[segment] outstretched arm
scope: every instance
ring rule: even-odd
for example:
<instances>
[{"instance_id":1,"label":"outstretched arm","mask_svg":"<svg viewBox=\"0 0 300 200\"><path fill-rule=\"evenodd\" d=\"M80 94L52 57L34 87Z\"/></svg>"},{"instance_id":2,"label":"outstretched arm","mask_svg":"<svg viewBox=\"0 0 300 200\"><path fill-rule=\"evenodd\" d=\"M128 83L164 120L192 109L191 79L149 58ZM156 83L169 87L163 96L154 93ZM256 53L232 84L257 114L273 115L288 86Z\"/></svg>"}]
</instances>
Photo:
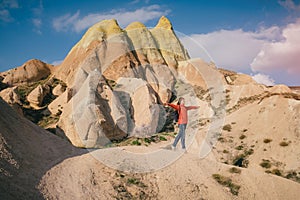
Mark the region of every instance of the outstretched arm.
<instances>
[{"instance_id":1,"label":"outstretched arm","mask_svg":"<svg viewBox=\"0 0 300 200\"><path fill-rule=\"evenodd\" d=\"M172 104L168 103L165 103L163 104L171 107L174 109L179 110L179 105Z\"/></svg>"},{"instance_id":2,"label":"outstretched arm","mask_svg":"<svg viewBox=\"0 0 300 200\"><path fill-rule=\"evenodd\" d=\"M199 106L189 106L185 108L187 108L187 110L197 109L201 107Z\"/></svg>"}]
</instances>

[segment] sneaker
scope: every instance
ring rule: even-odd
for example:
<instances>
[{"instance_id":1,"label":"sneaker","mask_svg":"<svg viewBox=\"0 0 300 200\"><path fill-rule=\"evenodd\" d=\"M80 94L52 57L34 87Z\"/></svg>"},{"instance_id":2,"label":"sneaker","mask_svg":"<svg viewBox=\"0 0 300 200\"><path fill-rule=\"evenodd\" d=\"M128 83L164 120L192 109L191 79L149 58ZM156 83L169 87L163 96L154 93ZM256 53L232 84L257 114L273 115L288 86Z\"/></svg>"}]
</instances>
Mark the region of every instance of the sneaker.
<instances>
[{"instance_id":1,"label":"sneaker","mask_svg":"<svg viewBox=\"0 0 300 200\"><path fill-rule=\"evenodd\" d=\"M188 153L187 152L186 148L182 148L182 150L184 153Z\"/></svg>"},{"instance_id":2,"label":"sneaker","mask_svg":"<svg viewBox=\"0 0 300 200\"><path fill-rule=\"evenodd\" d=\"M176 150L176 146L175 148L172 144L171 147L171 148L174 152Z\"/></svg>"}]
</instances>

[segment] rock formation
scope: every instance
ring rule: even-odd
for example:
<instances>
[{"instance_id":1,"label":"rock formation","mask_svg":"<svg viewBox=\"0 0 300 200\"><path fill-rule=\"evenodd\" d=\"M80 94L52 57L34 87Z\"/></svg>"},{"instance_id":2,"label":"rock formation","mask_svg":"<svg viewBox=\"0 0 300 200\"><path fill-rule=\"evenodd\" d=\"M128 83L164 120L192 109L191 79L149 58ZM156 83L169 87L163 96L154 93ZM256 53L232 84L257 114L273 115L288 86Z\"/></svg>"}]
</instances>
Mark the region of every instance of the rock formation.
<instances>
[{"instance_id":1,"label":"rock formation","mask_svg":"<svg viewBox=\"0 0 300 200\"><path fill-rule=\"evenodd\" d=\"M170 100L176 81L175 77L177 72L178 62L188 58L187 54L174 32L171 24L167 18L162 17L155 28L148 30L143 24L136 22L129 25L126 29L122 30L115 20L105 20L98 23L91 27L82 38L72 49L63 62L54 73L56 78L66 81L69 88L72 88L74 99L83 91L89 90L82 83L88 82L95 75L95 71L100 74L98 78L104 81L108 91L108 84L113 83L118 85L117 93L124 93L127 89L132 90L133 88L137 90L130 94L127 94L130 99L126 105L120 104L117 109L126 110L130 109L134 110L133 115L125 115L126 118L120 128L120 119L115 117L112 101L122 102L121 98L113 92L109 92L107 99L109 108L105 111L98 111L105 114L100 116L95 121L104 121L110 125L117 128L114 130L103 128L104 124L98 123L94 133L78 133L78 130L70 125L74 126L81 122L66 116L75 116L76 110L79 103L72 100L62 107L69 108L63 110L61 121L58 125L66 134L74 144L82 145L77 138L75 143L73 139L77 135L83 134L81 139L86 138L90 141L89 148L93 144L99 143L103 144L110 142L104 136L100 142L101 135L108 135L115 132L107 138L114 139L122 138L127 135L134 135L142 137L155 132L162 127L154 119L161 114L161 108L156 104L161 104ZM96 93L89 96L85 93L80 99L84 97L88 99L95 98L100 94ZM130 129L124 127L124 122L129 123ZM50 112L57 112L57 109L53 109L51 104ZM168 37L169 43L164 39ZM84 121L88 124L95 122L91 122ZM88 117L88 121L94 118ZM131 80L133 85L128 84ZM93 86L92 91L97 87ZM89 130L83 128L85 132ZM65 121L68 117L68 123ZM99 127L101 130L99 134Z\"/></svg>"},{"instance_id":2,"label":"rock formation","mask_svg":"<svg viewBox=\"0 0 300 200\"><path fill-rule=\"evenodd\" d=\"M54 66L45 63L39 60L34 59L28 61L21 66L10 70L6 72L0 73L0 75L4 78L2 82L9 85L15 85L27 83L35 82L45 78L49 76L53 67Z\"/></svg>"},{"instance_id":3,"label":"rock formation","mask_svg":"<svg viewBox=\"0 0 300 200\"><path fill-rule=\"evenodd\" d=\"M30 104L33 108L38 108L42 105L44 98L50 91L50 89L48 85L38 85L27 97L27 99Z\"/></svg>"}]
</instances>

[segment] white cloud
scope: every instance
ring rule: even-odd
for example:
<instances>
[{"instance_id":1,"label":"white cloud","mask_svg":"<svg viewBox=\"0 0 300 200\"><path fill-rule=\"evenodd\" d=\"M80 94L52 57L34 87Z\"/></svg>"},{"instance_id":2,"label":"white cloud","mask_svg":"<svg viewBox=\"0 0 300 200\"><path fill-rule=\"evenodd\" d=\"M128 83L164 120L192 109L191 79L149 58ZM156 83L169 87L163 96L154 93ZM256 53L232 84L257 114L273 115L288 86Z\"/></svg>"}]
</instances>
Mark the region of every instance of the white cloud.
<instances>
[{"instance_id":1,"label":"white cloud","mask_svg":"<svg viewBox=\"0 0 300 200\"><path fill-rule=\"evenodd\" d=\"M2 0L0 4L0 7L3 8L19 8L19 5L17 0Z\"/></svg>"},{"instance_id":2,"label":"white cloud","mask_svg":"<svg viewBox=\"0 0 300 200\"><path fill-rule=\"evenodd\" d=\"M272 86L275 85L275 81L271 78L270 77L270 76L263 74L259 73L251 77L257 82L268 86Z\"/></svg>"},{"instance_id":3,"label":"white cloud","mask_svg":"<svg viewBox=\"0 0 300 200\"><path fill-rule=\"evenodd\" d=\"M62 31L71 30L76 32L80 32L100 21L106 19L116 19L121 27L125 27L130 23L134 21L139 21L145 23L150 20L160 17L163 15L167 15L171 10L164 10L158 5L152 5L150 6L141 8L133 11L119 10L113 10L108 13L95 13L89 14L83 17L79 16L80 12L78 10L74 15L68 14L64 15L53 20L53 26L56 31Z\"/></svg>"},{"instance_id":4,"label":"white cloud","mask_svg":"<svg viewBox=\"0 0 300 200\"><path fill-rule=\"evenodd\" d=\"M40 27L42 24L42 20L38 18L36 18L32 20L33 23L35 27Z\"/></svg>"},{"instance_id":5,"label":"white cloud","mask_svg":"<svg viewBox=\"0 0 300 200\"><path fill-rule=\"evenodd\" d=\"M140 0L134 0L129 3L130 4L136 4L140 2Z\"/></svg>"},{"instance_id":6,"label":"white cloud","mask_svg":"<svg viewBox=\"0 0 300 200\"><path fill-rule=\"evenodd\" d=\"M5 9L1 10L0 11L0 20L4 22L10 22L14 20L11 15L9 11Z\"/></svg>"},{"instance_id":7,"label":"white cloud","mask_svg":"<svg viewBox=\"0 0 300 200\"><path fill-rule=\"evenodd\" d=\"M221 30L213 32L206 34L193 34L193 35L180 38L183 44L187 49L191 57L199 57L203 58L203 51L199 45L203 46L208 53L211 60L215 62L219 68L220 67L230 69L237 71L242 71L246 69L250 70L250 64L262 48L263 44L269 40L281 40L279 27L271 27L269 28L262 28L256 32L246 32L240 29L234 30Z\"/></svg>"},{"instance_id":8,"label":"white cloud","mask_svg":"<svg viewBox=\"0 0 300 200\"><path fill-rule=\"evenodd\" d=\"M51 64L55 66L60 64L64 61L62 60L55 60L57 61L53 61Z\"/></svg>"},{"instance_id":9,"label":"white cloud","mask_svg":"<svg viewBox=\"0 0 300 200\"><path fill-rule=\"evenodd\" d=\"M9 9L14 9L19 8L19 5L17 0L4 0L0 2L0 20L7 23L8 22L10 22L14 21L14 18L12 17L10 12Z\"/></svg>"},{"instance_id":10,"label":"white cloud","mask_svg":"<svg viewBox=\"0 0 300 200\"><path fill-rule=\"evenodd\" d=\"M179 37L185 47L188 51L191 57L199 57L204 59L207 61L214 61L218 67L233 70L239 72L249 73L253 72L258 73L265 73L272 77L276 77L276 82L291 84L300 84L299 80L300 72L300 17L295 23L291 23L284 27L273 26L268 28L262 27L257 30L252 32L250 31L246 32L240 29L236 30L221 30L205 34L192 34L194 35ZM272 83L271 78L269 78L268 84ZM203 46L204 50L200 47Z\"/></svg>"},{"instance_id":11,"label":"white cloud","mask_svg":"<svg viewBox=\"0 0 300 200\"><path fill-rule=\"evenodd\" d=\"M296 73L300 75L300 36L299 38L300 32L300 18L296 23L290 24L283 29L282 36L286 39L278 42L265 43L256 57L251 64L251 67L253 71L265 72L269 73L273 71L282 71L287 73L292 74Z\"/></svg>"},{"instance_id":12,"label":"white cloud","mask_svg":"<svg viewBox=\"0 0 300 200\"><path fill-rule=\"evenodd\" d=\"M286 0L284 1L279 1L279 4L289 10L300 11L300 5L296 5L294 1L292 0Z\"/></svg>"},{"instance_id":13,"label":"white cloud","mask_svg":"<svg viewBox=\"0 0 300 200\"><path fill-rule=\"evenodd\" d=\"M73 15L69 14L69 13L54 19L53 22L53 26L56 31L67 31L75 24L79 17L80 12L78 11Z\"/></svg>"}]
</instances>

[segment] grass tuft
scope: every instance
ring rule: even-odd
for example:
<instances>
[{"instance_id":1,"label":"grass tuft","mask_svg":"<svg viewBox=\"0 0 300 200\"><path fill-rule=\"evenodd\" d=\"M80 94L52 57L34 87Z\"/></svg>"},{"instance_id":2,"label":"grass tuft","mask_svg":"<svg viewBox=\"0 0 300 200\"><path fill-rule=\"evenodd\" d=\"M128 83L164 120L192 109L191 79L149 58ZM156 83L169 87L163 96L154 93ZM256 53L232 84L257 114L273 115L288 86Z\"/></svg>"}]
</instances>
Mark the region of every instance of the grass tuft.
<instances>
[{"instance_id":1,"label":"grass tuft","mask_svg":"<svg viewBox=\"0 0 300 200\"><path fill-rule=\"evenodd\" d=\"M230 178L223 176L219 174L213 174L212 176L219 184L229 188L231 193L234 195L238 195L240 187L240 186L232 182L232 180Z\"/></svg>"},{"instance_id":2,"label":"grass tuft","mask_svg":"<svg viewBox=\"0 0 300 200\"><path fill-rule=\"evenodd\" d=\"M263 159L263 160L260 164L261 167L269 169L269 167L270 169L272 165L269 160L267 160Z\"/></svg>"},{"instance_id":3,"label":"grass tuft","mask_svg":"<svg viewBox=\"0 0 300 200\"><path fill-rule=\"evenodd\" d=\"M283 141L278 144L283 147L290 145L289 144L289 143L285 141Z\"/></svg>"},{"instance_id":4,"label":"grass tuft","mask_svg":"<svg viewBox=\"0 0 300 200\"><path fill-rule=\"evenodd\" d=\"M269 143L273 140L271 139L269 139L267 138L262 141L265 143Z\"/></svg>"},{"instance_id":5,"label":"grass tuft","mask_svg":"<svg viewBox=\"0 0 300 200\"><path fill-rule=\"evenodd\" d=\"M230 124L226 124L228 125L223 126L223 130L225 130L229 132L230 132L232 128Z\"/></svg>"},{"instance_id":6,"label":"grass tuft","mask_svg":"<svg viewBox=\"0 0 300 200\"><path fill-rule=\"evenodd\" d=\"M240 174L241 172L241 170L235 167L233 167L229 169L230 174L231 173L235 173Z\"/></svg>"}]
</instances>

